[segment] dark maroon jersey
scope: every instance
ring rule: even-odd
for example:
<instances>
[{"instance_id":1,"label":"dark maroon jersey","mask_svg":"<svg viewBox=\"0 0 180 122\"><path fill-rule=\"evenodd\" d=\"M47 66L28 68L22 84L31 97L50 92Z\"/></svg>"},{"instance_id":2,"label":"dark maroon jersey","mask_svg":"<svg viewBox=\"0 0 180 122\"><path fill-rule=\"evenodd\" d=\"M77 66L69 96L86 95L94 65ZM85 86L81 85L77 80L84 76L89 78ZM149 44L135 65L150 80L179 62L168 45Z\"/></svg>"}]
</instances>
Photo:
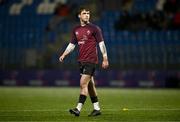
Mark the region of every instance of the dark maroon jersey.
<instances>
[{"instance_id":1,"label":"dark maroon jersey","mask_svg":"<svg viewBox=\"0 0 180 122\"><path fill-rule=\"evenodd\" d=\"M75 27L73 30L71 37L71 43L79 45L78 46L79 54L78 61L83 62L96 63L96 64L98 63L98 59L97 46L99 42L104 41L102 35L101 29L97 26L93 24L90 23L84 26L80 26L80 25Z\"/></svg>"}]
</instances>

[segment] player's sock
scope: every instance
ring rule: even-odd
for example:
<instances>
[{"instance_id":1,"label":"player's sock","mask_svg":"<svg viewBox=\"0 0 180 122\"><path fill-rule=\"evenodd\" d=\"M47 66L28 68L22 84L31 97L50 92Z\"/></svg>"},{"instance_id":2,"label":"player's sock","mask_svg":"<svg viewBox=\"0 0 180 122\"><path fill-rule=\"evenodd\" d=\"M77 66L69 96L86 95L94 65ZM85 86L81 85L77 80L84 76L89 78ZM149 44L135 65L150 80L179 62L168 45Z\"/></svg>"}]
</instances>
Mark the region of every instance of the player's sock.
<instances>
[{"instance_id":1,"label":"player's sock","mask_svg":"<svg viewBox=\"0 0 180 122\"><path fill-rule=\"evenodd\" d=\"M94 110L100 110L99 103L100 102L95 102L94 104L93 102Z\"/></svg>"},{"instance_id":2,"label":"player's sock","mask_svg":"<svg viewBox=\"0 0 180 122\"><path fill-rule=\"evenodd\" d=\"M81 111L82 107L86 100L86 96L84 95L80 95L79 97L79 101L76 108L80 111Z\"/></svg>"},{"instance_id":3,"label":"player's sock","mask_svg":"<svg viewBox=\"0 0 180 122\"><path fill-rule=\"evenodd\" d=\"M100 110L100 108L97 96L93 97L90 97L91 99L92 104L93 102L94 110Z\"/></svg>"},{"instance_id":4,"label":"player's sock","mask_svg":"<svg viewBox=\"0 0 180 122\"><path fill-rule=\"evenodd\" d=\"M82 103L78 103L76 108L80 111L81 111L83 104Z\"/></svg>"}]
</instances>

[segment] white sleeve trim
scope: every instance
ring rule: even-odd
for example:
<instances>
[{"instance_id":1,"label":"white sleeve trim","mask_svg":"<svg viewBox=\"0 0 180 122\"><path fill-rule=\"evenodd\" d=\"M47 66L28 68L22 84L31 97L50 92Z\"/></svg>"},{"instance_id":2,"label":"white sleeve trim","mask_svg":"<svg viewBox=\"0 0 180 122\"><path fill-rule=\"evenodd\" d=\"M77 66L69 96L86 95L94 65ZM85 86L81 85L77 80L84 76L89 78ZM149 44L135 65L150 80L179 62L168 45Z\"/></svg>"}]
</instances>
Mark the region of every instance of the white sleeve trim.
<instances>
[{"instance_id":1,"label":"white sleeve trim","mask_svg":"<svg viewBox=\"0 0 180 122\"><path fill-rule=\"evenodd\" d=\"M100 50L103 56L103 57L107 57L107 53L106 48L104 41L101 41L99 44Z\"/></svg>"},{"instance_id":2,"label":"white sleeve trim","mask_svg":"<svg viewBox=\"0 0 180 122\"><path fill-rule=\"evenodd\" d=\"M71 43L69 43L65 51L65 52L69 53L73 51L75 47L75 45Z\"/></svg>"}]
</instances>

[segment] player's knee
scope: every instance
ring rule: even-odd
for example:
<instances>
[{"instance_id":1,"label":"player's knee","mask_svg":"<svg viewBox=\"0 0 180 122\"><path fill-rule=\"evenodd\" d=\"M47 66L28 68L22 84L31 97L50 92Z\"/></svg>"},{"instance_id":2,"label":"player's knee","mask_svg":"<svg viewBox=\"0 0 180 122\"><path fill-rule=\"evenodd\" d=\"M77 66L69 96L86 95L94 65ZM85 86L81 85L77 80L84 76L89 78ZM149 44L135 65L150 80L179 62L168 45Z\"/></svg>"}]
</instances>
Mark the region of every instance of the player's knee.
<instances>
[{"instance_id":1,"label":"player's knee","mask_svg":"<svg viewBox=\"0 0 180 122\"><path fill-rule=\"evenodd\" d=\"M81 89L83 89L87 87L87 84L83 82L81 82L80 85Z\"/></svg>"},{"instance_id":2,"label":"player's knee","mask_svg":"<svg viewBox=\"0 0 180 122\"><path fill-rule=\"evenodd\" d=\"M87 86L83 85L80 86L81 90L81 94L86 95L88 95L88 90Z\"/></svg>"}]
</instances>

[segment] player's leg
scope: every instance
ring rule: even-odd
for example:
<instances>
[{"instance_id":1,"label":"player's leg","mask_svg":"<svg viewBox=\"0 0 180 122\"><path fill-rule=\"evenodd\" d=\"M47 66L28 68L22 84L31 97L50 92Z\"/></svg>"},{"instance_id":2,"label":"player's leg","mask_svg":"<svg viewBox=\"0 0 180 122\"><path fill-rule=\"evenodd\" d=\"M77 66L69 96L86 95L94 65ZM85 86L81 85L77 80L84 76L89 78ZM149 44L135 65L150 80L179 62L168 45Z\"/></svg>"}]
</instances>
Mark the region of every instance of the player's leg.
<instances>
[{"instance_id":1,"label":"player's leg","mask_svg":"<svg viewBox=\"0 0 180 122\"><path fill-rule=\"evenodd\" d=\"M97 93L94 80L94 78L92 75L91 80L88 85L88 90L91 100L91 101L93 105L94 109L89 116L96 116L101 114L100 109L100 108L98 100Z\"/></svg>"},{"instance_id":2,"label":"player's leg","mask_svg":"<svg viewBox=\"0 0 180 122\"><path fill-rule=\"evenodd\" d=\"M97 95L97 94L95 86L94 77L92 76L90 81L88 85L88 90L90 97L98 96Z\"/></svg>"},{"instance_id":3,"label":"player's leg","mask_svg":"<svg viewBox=\"0 0 180 122\"><path fill-rule=\"evenodd\" d=\"M79 116L80 114L80 112L84 103L85 103L88 93L88 84L91 78L91 77L92 76L83 74L81 75L80 84L80 94L78 103L75 109L70 109L70 113L76 115L74 116Z\"/></svg>"},{"instance_id":4,"label":"player's leg","mask_svg":"<svg viewBox=\"0 0 180 122\"><path fill-rule=\"evenodd\" d=\"M78 116L80 115L80 112L84 103L85 103L88 93L88 84L91 79L91 75L89 75L90 73L88 71L89 71L87 67L88 66L84 66L79 68L82 68L81 71L80 87L80 91L79 100L77 105L75 109L71 109L69 110L71 114L75 114L73 115ZM84 72L82 71L86 71L86 72Z\"/></svg>"},{"instance_id":5,"label":"player's leg","mask_svg":"<svg viewBox=\"0 0 180 122\"><path fill-rule=\"evenodd\" d=\"M82 74L80 81L80 94L78 103L76 108L80 111L81 111L82 107L86 100L88 93L88 84L90 80L91 76L89 75Z\"/></svg>"},{"instance_id":6,"label":"player's leg","mask_svg":"<svg viewBox=\"0 0 180 122\"><path fill-rule=\"evenodd\" d=\"M88 94L88 86L90 79L91 81L91 76L89 75L83 74L81 75L80 84L80 94L81 94L85 96L89 95Z\"/></svg>"},{"instance_id":7,"label":"player's leg","mask_svg":"<svg viewBox=\"0 0 180 122\"><path fill-rule=\"evenodd\" d=\"M85 103L87 95L88 95L88 84L91 79L92 70L91 66L87 63L80 63L82 62L79 63L81 76L80 83L80 94L78 103L76 108L74 109L70 109L70 113L75 114L77 116L79 116L81 110L84 103Z\"/></svg>"}]
</instances>

